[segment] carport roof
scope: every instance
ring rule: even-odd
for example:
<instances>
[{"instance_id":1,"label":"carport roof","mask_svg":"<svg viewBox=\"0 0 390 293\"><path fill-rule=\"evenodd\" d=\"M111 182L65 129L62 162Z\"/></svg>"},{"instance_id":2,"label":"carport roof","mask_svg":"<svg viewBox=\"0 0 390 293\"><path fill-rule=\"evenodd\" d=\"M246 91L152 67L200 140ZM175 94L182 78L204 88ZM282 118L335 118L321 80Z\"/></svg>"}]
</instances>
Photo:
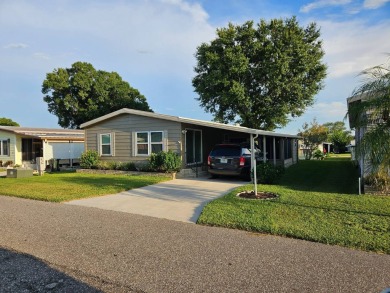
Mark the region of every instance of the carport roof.
<instances>
[{"instance_id":1,"label":"carport roof","mask_svg":"<svg viewBox=\"0 0 390 293\"><path fill-rule=\"evenodd\" d=\"M182 123L186 123L201 126L215 128L244 133L253 134L263 135L276 137L295 138L300 138L296 135L277 133L271 131L267 131L261 130L238 126L220 123L181 117L162 114L131 109L124 108L111 113L89 121L80 125L81 128L87 128L93 125L122 114L129 114L142 116L171 121Z\"/></svg>"},{"instance_id":2,"label":"carport roof","mask_svg":"<svg viewBox=\"0 0 390 293\"><path fill-rule=\"evenodd\" d=\"M84 141L84 130L65 129L45 128L18 127L16 126L0 126L0 131L5 131L13 133L24 136L35 138L53 140L65 140L80 141Z\"/></svg>"}]
</instances>

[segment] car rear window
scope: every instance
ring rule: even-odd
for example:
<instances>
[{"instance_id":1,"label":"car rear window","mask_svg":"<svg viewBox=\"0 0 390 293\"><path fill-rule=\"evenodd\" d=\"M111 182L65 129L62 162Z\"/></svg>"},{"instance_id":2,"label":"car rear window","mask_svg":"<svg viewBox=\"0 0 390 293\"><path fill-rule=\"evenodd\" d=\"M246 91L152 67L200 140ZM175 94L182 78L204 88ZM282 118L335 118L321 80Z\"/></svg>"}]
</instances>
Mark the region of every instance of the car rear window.
<instances>
[{"instance_id":1,"label":"car rear window","mask_svg":"<svg viewBox=\"0 0 390 293\"><path fill-rule=\"evenodd\" d=\"M211 151L210 155L213 156L240 156L241 154L241 147L237 146L217 146Z\"/></svg>"}]
</instances>

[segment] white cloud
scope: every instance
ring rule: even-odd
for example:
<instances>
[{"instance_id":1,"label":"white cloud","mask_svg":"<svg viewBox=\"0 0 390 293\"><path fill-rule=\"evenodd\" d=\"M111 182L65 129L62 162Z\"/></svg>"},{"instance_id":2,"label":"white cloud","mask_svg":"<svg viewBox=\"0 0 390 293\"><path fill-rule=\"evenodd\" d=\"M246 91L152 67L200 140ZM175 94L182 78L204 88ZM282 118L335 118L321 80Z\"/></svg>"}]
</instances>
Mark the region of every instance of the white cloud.
<instances>
[{"instance_id":1,"label":"white cloud","mask_svg":"<svg viewBox=\"0 0 390 293\"><path fill-rule=\"evenodd\" d=\"M363 21L347 21L343 22L327 21L319 21L318 23L321 28L322 36L324 42L325 60L328 65L329 78L337 78L349 75L356 75L366 68L381 64L386 60L385 53L389 52L390 44L390 21L387 20L378 24L370 25Z\"/></svg>"},{"instance_id":2,"label":"white cloud","mask_svg":"<svg viewBox=\"0 0 390 293\"><path fill-rule=\"evenodd\" d=\"M33 56L35 58L40 59L47 60L51 59L50 56L47 55L47 54L40 52L36 52L38 53L34 53Z\"/></svg>"},{"instance_id":3,"label":"white cloud","mask_svg":"<svg viewBox=\"0 0 390 293\"><path fill-rule=\"evenodd\" d=\"M317 103L311 108L308 111L309 114L312 114L320 120L324 120L332 121L335 119L342 119L345 115L347 111L347 107L346 103L338 102L331 102L327 103L322 102L318 103Z\"/></svg>"},{"instance_id":4,"label":"white cloud","mask_svg":"<svg viewBox=\"0 0 390 293\"><path fill-rule=\"evenodd\" d=\"M388 2L390 2L390 0L365 0L363 6L367 9L376 9L383 6L384 5Z\"/></svg>"},{"instance_id":5,"label":"white cloud","mask_svg":"<svg viewBox=\"0 0 390 293\"><path fill-rule=\"evenodd\" d=\"M135 74L161 74L177 76L185 76L189 79L193 75L196 47L214 37L215 29L207 22L208 16L204 9L197 3L190 3L183 0L145 0L100 2L88 1L65 1L60 4L52 2L41 5L39 1L35 2L14 0L1 4L0 15L0 35L11 30L15 36L35 37L30 42L35 51L42 52L52 52L52 68L71 64L76 61L86 61L90 62L100 69L121 72L125 71ZM28 62L23 62L24 66L28 66ZM73 49L77 44L77 51Z\"/></svg>"},{"instance_id":6,"label":"white cloud","mask_svg":"<svg viewBox=\"0 0 390 293\"><path fill-rule=\"evenodd\" d=\"M311 12L313 10L322 8L330 6L342 6L351 3L351 0L317 0L319 1L315 1L303 6L300 8L300 12L307 13Z\"/></svg>"},{"instance_id":7,"label":"white cloud","mask_svg":"<svg viewBox=\"0 0 390 293\"><path fill-rule=\"evenodd\" d=\"M182 0L160 0L164 3L165 3L178 6L182 11L190 14L192 18L196 21L202 22L207 21L208 17L208 15L204 9L197 3L191 4Z\"/></svg>"},{"instance_id":8,"label":"white cloud","mask_svg":"<svg viewBox=\"0 0 390 293\"><path fill-rule=\"evenodd\" d=\"M2 48L9 49L23 49L28 47L28 45L23 43L11 43L6 45Z\"/></svg>"}]
</instances>

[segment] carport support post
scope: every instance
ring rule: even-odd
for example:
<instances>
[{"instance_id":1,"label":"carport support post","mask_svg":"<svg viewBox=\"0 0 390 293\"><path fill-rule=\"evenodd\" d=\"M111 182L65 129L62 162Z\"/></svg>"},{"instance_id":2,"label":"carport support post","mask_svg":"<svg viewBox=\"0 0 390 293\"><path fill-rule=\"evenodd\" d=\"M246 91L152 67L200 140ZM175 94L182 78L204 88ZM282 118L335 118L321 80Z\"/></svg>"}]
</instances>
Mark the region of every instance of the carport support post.
<instances>
[{"instance_id":1,"label":"carport support post","mask_svg":"<svg viewBox=\"0 0 390 293\"><path fill-rule=\"evenodd\" d=\"M255 171L254 170L254 168L256 168L255 148L255 140L258 136L258 134L255 135L251 134L250 135L250 139L251 157L251 171ZM257 183L257 179L256 174L257 173L253 172L254 176L254 178L253 179L255 184Z\"/></svg>"},{"instance_id":2,"label":"carport support post","mask_svg":"<svg viewBox=\"0 0 390 293\"><path fill-rule=\"evenodd\" d=\"M276 143L275 139L276 140L274 136L273 138L273 158L274 166L276 166Z\"/></svg>"},{"instance_id":3,"label":"carport support post","mask_svg":"<svg viewBox=\"0 0 390 293\"><path fill-rule=\"evenodd\" d=\"M263 161L265 164L266 160L266 137L267 136L263 135Z\"/></svg>"}]
</instances>

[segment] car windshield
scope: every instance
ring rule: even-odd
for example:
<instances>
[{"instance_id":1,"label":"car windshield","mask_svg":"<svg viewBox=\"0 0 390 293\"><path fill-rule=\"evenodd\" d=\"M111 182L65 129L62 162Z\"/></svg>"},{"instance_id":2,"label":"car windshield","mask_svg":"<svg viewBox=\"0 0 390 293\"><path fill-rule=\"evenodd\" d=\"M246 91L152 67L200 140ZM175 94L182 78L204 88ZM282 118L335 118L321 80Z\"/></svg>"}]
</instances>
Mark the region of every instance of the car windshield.
<instances>
[{"instance_id":1,"label":"car windshield","mask_svg":"<svg viewBox=\"0 0 390 293\"><path fill-rule=\"evenodd\" d=\"M226 145L222 146L215 146L210 155L213 156L240 156L241 154L241 147L237 146L233 146Z\"/></svg>"}]
</instances>

